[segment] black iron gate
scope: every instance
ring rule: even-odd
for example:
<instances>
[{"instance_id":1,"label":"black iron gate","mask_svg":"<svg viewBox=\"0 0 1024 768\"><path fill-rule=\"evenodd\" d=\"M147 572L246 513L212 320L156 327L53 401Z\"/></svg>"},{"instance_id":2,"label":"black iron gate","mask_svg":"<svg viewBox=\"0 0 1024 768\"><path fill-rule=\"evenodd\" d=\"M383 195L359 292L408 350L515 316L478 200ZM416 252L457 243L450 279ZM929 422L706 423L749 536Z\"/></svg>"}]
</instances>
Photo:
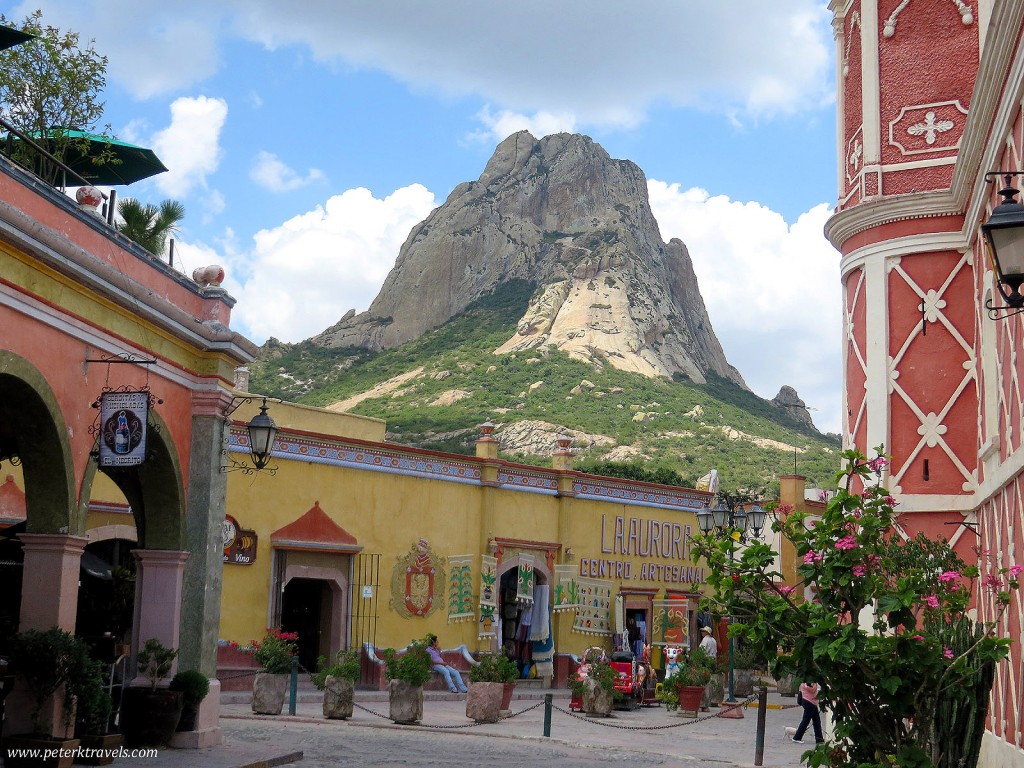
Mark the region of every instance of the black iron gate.
<instances>
[{"instance_id":1,"label":"black iron gate","mask_svg":"<svg viewBox=\"0 0 1024 768\"><path fill-rule=\"evenodd\" d=\"M379 571L381 554L360 553L355 556L353 566L353 580L351 594L351 613L349 619L349 624L351 635L351 647L362 649L365 643L369 643L376 647L377 611L378 592L380 588ZM366 656L361 655L360 684L366 685L375 683L374 671Z\"/></svg>"}]
</instances>

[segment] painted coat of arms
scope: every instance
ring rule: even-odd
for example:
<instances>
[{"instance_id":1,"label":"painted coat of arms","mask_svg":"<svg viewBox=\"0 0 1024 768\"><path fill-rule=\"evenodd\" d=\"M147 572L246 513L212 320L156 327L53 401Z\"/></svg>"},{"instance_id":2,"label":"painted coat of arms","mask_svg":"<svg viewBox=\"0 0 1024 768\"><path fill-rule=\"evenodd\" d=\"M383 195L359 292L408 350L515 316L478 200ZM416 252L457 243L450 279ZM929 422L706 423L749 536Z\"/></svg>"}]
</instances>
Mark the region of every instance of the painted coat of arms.
<instances>
[{"instance_id":1,"label":"painted coat of arms","mask_svg":"<svg viewBox=\"0 0 1024 768\"><path fill-rule=\"evenodd\" d=\"M428 541L421 538L404 557L398 558L393 569L391 607L404 617L427 616L444 605L445 569L445 558L439 556L430 549Z\"/></svg>"}]
</instances>

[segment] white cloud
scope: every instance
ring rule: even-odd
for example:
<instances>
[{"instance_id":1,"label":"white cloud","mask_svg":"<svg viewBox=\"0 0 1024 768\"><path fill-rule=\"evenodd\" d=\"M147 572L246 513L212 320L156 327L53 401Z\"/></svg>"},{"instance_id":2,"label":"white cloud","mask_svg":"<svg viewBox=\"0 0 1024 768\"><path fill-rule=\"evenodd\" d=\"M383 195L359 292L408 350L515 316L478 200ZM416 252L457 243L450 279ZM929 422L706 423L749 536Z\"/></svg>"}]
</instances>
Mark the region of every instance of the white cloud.
<instances>
[{"instance_id":1,"label":"white cloud","mask_svg":"<svg viewBox=\"0 0 1024 768\"><path fill-rule=\"evenodd\" d=\"M352 189L328 199L323 206L256 234L251 252L228 253L225 288L239 300L232 316L232 325L259 343L272 336L286 342L298 342L319 333L337 322L348 309L365 310L378 292L410 230L437 205L433 194L422 185L414 184L397 190L383 199L375 199L367 189Z\"/></svg>"},{"instance_id":2,"label":"white cloud","mask_svg":"<svg viewBox=\"0 0 1024 768\"><path fill-rule=\"evenodd\" d=\"M783 385L793 386L810 408L818 429L839 433L841 421L841 288L839 278L839 255L822 233L831 208L824 203L801 215L790 227L779 214L757 203L742 203L698 189L681 190L679 185L649 180L651 206L665 240L676 237L686 243L712 324L729 360L758 395L771 399Z\"/></svg>"},{"instance_id":3,"label":"white cloud","mask_svg":"<svg viewBox=\"0 0 1024 768\"><path fill-rule=\"evenodd\" d=\"M502 109L496 113L491 113L491 109L488 105L475 116L484 126L484 130L473 133L469 139L492 146L499 143L509 136L521 130L528 130L532 135L541 137L562 132L576 132L576 116L566 112L555 114L544 112L539 112L531 116Z\"/></svg>"},{"instance_id":4,"label":"white cloud","mask_svg":"<svg viewBox=\"0 0 1024 768\"><path fill-rule=\"evenodd\" d=\"M824 0L703 2L632 2L627 10L620 0L522 0L514 5L466 0L379 0L363 3L280 3L269 0L226 0L220 3L185 0L170 4L149 0L35 0L20 7L42 7L46 18L97 40L97 48L111 58L108 74L140 98L181 91L215 74L226 37L240 37L272 49L291 45L306 46L320 62L382 71L410 85L459 97L472 94L516 113L574 114L580 124L630 126L642 121L648 108L658 103L752 117L797 111L829 100L833 89L831 15Z\"/></svg>"},{"instance_id":5,"label":"white cloud","mask_svg":"<svg viewBox=\"0 0 1024 768\"><path fill-rule=\"evenodd\" d=\"M323 172L316 168L308 170L304 177L298 175L294 170L278 159L276 155L262 150L257 156L250 172L250 178L259 185L273 192L284 192L294 190L325 179Z\"/></svg>"},{"instance_id":6,"label":"white cloud","mask_svg":"<svg viewBox=\"0 0 1024 768\"><path fill-rule=\"evenodd\" d=\"M154 177L160 191L173 197L183 197L194 188L205 186L206 177L217 169L220 158L220 137L228 112L228 105L223 99L201 96L193 98L177 98L171 105L171 124L152 136L152 147L170 171Z\"/></svg>"}]
</instances>

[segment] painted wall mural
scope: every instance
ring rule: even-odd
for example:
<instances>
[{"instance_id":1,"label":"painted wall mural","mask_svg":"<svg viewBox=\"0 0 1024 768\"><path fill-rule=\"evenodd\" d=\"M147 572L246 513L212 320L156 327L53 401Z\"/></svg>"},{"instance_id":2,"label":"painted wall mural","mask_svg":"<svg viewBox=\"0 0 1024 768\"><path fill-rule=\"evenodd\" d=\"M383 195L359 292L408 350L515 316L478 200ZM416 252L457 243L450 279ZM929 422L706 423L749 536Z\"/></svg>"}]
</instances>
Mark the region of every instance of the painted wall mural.
<instances>
[{"instance_id":1,"label":"painted wall mural","mask_svg":"<svg viewBox=\"0 0 1024 768\"><path fill-rule=\"evenodd\" d=\"M427 539L421 538L417 543L413 544L408 554L398 559L393 569L390 607L404 617L420 616L425 617L444 606L445 558L438 556L430 547Z\"/></svg>"},{"instance_id":2,"label":"painted wall mural","mask_svg":"<svg viewBox=\"0 0 1024 768\"><path fill-rule=\"evenodd\" d=\"M474 558L473 554L468 554L447 557L450 568L450 574L448 590L448 623L455 623L463 621L475 620L476 616L473 603L472 563Z\"/></svg>"},{"instance_id":3,"label":"painted wall mural","mask_svg":"<svg viewBox=\"0 0 1024 768\"><path fill-rule=\"evenodd\" d=\"M487 639L496 637L495 614L497 607L497 558L482 554L480 571L479 628L478 639Z\"/></svg>"}]
</instances>

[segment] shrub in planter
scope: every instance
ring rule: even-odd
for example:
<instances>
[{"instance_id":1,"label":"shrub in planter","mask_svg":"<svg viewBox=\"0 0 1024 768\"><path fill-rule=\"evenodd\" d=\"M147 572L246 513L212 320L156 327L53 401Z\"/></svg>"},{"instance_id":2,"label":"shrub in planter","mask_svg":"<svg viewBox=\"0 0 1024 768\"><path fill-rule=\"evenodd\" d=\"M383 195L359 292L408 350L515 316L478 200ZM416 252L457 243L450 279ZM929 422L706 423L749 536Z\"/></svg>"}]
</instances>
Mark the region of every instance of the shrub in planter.
<instances>
[{"instance_id":1,"label":"shrub in planter","mask_svg":"<svg viewBox=\"0 0 1024 768\"><path fill-rule=\"evenodd\" d=\"M166 745L173 736L181 716L183 705L183 696L181 692L158 686L170 671L177 655L177 650L168 648L155 638L149 638L136 654L137 671L149 679L149 687L129 687L124 691L121 712L120 725L128 747L156 747Z\"/></svg>"},{"instance_id":2,"label":"shrub in planter","mask_svg":"<svg viewBox=\"0 0 1024 768\"><path fill-rule=\"evenodd\" d=\"M613 667L603 655L585 662L585 673L569 681L569 685L574 697L579 699L582 707L588 714L605 715L610 715L614 702L615 691L614 684L617 674Z\"/></svg>"},{"instance_id":3,"label":"shrub in planter","mask_svg":"<svg viewBox=\"0 0 1024 768\"><path fill-rule=\"evenodd\" d=\"M209 693L209 679L202 673L197 670L184 670L177 673L172 679L169 686L169 690L181 692L183 705L182 714L176 729L178 732L195 731L196 720L201 703Z\"/></svg>"},{"instance_id":4,"label":"shrub in planter","mask_svg":"<svg viewBox=\"0 0 1024 768\"><path fill-rule=\"evenodd\" d=\"M297 633L285 632L279 628L268 628L262 640L254 641L247 651L252 653L261 670L255 677L253 686L252 711L257 714L280 714L282 710L293 659L297 653Z\"/></svg>"},{"instance_id":5,"label":"shrub in planter","mask_svg":"<svg viewBox=\"0 0 1024 768\"><path fill-rule=\"evenodd\" d=\"M66 757L45 764L71 766L73 751L80 741L61 737L72 729L75 705L75 683L82 680L89 667L88 649L85 643L64 630L55 627L47 630L27 630L14 636L9 658L15 673L25 684L31 697L30 723L33 733L8 736L4 741L4 765L10 768L43 765L39 759L14 757L11 749L69 750ZM53 696L60 694L63 686L63 724L50 723L43 714L44 709Z\"/></svg>"},{"instance_id":6,"label":"shrub in planter","mask_svg":"<svg viewBox=\"0 0 1024 768\"><path fill-rule=\"evenodd\" d=\"M311 674L311 679L318 689L324 691L323 706L323 714L328 719L347 719L353 715L355 685L360 675L360 650L353 648L338 650L329 666L325 656L318 657L318 672Z\"/></svg>"},{"instance_id":7,"label":"shrub in planter","mask_svg":"<svg viewBox=\"0 0 1024 768\"><path fill-rule=\"evenodd\" d=\"M469 672L469 682L466 703L466 716L478 722L496 722L500 718L501 712L509 708L515 681L518 677L518 668L512 660L503 654L488 653L480 656L478 663L472 666Z\"/></svg>"}]
</instances>

